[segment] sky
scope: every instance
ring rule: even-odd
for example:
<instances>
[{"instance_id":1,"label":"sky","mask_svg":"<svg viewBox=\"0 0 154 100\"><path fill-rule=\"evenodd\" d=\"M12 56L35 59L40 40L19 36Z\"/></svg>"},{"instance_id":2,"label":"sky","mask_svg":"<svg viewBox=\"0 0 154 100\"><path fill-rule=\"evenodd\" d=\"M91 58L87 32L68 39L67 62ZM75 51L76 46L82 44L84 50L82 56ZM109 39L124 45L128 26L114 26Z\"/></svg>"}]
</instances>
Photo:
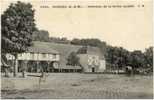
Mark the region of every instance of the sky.
<instances>
[{"instance_id":1,"label":"sky","mask_svg":"<svg viewBox=\"0 0 154 100\"><path fill-rule=\"evenodd\" d=\"M130 51L136 50L140 50L144 51L144 49L149 47L153 45L152 21L152 0L119 0L112 0L109 2L101 1L97 2L91 1L78 1L69 1L65 2L61 0L56 1L42 0L21 0L25 2L30 2L35 10L35 22L38 28L41 29L46 30L48 31L50 36L57 37L66 37L69 39L78 38L82 39L83 38L97 38L113 46L121 46L125 48ZM88 5L130 5L135 5L135 7L133 8L87 8ZM11 2L16 2L16 0L4 0L1 2L2 8L1 12L5 11L8 6ZM56 6L58 5L62 5L66 6L71 5L80 5L85 7L83 8L52 8L52 6ZM138 5L144 5L144 7L138 7ZM48 8L42 8L42 6L48 6Z\"/></svg>"}]
</instances>

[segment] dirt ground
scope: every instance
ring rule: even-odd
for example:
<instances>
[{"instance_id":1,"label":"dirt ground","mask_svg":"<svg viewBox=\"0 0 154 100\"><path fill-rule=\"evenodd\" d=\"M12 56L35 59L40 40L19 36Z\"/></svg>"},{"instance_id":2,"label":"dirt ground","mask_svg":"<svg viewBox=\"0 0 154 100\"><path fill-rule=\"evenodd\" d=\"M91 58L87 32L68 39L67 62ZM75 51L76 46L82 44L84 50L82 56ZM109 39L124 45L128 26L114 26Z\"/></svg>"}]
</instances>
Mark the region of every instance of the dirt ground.
<instances>
[{"instance_id":1,"label":"dirt ground","mask_svg":"<svg viewBox=\"0 0 154 100\"><path fill-rule=\"evenodd\" d=\"M49 73L47 77L42 80L41 81L41 85L39 85L39 77L33 77L29 76L26 78L6 78L2 77L2 98L14 98L27 99L25 98L32 99L53 99L57 98L57 99L61 98L68 99L119 99L117 98L124 99L132 99L130 98L139 99L146 99L153 98L153 77L151 76L136 76L130 77L123 75L103 74L91 74L71 73Z\"/></svg>"}]
</instances>

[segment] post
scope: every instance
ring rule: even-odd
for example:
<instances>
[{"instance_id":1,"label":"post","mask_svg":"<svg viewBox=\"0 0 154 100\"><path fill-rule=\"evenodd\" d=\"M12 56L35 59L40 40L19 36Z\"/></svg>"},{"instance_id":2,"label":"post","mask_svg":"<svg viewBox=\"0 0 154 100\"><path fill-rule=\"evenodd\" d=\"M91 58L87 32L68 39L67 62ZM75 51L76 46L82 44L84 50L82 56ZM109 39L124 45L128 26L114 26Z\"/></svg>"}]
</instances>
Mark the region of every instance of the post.
<instances>
[{"instance_id":1,"label":"post","mask_svg":"<svg viewBox=\"0 0 154 100\"><path fill-rule=\"evenodd\" d=\"M17 54L13 55L15 56L15 60L14 69L14 77L18 76L17 75L18 69L18 63Z\"/></svg>"},{"instance_id":2,"label":"post","mask_svg":"<svg viewBox=\"0 0 154 100\"><path fill-rule=\"evenodd\" d=\"M24 62L24 66L22 66L22 75L24 79L26 77L25 73L26 74L27 69L28 65L27 67L28 61L25 60Z\"/></svg>"},{"instance_id":3,"label":"post","mask_svg":"<svg viewBox=\"0 0 154 100\"><path fill-rule=\"evenodd\" d=\"M47 70L48 74L50 71L50 61L46 62L48 63Z\"/></svg>"},{"instance_id":4,"label":"post","mask_svg":"<svg viewBox=\"0 0 154 100\"><path fill-rule=\"evenodd\" d=\"M118 68L117 72L118 70L117 74L119 74L119 65L117 63L117 70Z\"/></svg>"},{"instance_id":5,"label":"post","mask_svg":"<svg viewBox=\"0 0 154 100\"><path fill-rule=\"evenodd\" d=\"M38 73L40 69L39 66L39 61L35 62L37 63L37 73Z\"/></svg>"}]
</instances>

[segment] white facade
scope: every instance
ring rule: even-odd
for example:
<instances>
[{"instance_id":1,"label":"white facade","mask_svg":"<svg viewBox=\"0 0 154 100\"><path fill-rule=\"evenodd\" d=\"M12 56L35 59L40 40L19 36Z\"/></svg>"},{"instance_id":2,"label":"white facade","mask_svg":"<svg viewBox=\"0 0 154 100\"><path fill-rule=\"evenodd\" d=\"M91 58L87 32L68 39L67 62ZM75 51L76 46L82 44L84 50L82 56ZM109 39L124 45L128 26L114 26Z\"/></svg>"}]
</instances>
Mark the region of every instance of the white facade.
<instances>
[{"instance_id":1,"label":"white facade","mask_svg":"<svg viewBox=\"0 0 154 100\"><path fill-rule=\"evenodd\" d=\"M93 68L94 70L94 72L104 72L104 71L106 68L105 60L103 59L99 59L101 58L97 55L87 54L78 54L78 56L80 59L80 63L84 68L84 72L93 72Z\"/></svg>"},{"instance_id":2,"label":"white facade","mask_svg":"<svg viewBox=\"0 0 154 100\"><path fill-rule=\"evenodd\" d=\"M99 65L99 56L95 55L87 55L88 57L88 65L100 66Z\"/></svg>"},{"instance_id":3,"label":"white facade","mask_svg":"<svg viewBox=\"0 0 154 100\"><path fill-rule=\"evenodd\" d=\"M41 53L21 53L17 55L17 59L20 60L27 60L40 61L59 61L60 59L60 55L59 54L55 54ZM15 58L13 57L15 56L8 54L6 55L7 59L11 60Z\"/></svg>"}]
</instances>

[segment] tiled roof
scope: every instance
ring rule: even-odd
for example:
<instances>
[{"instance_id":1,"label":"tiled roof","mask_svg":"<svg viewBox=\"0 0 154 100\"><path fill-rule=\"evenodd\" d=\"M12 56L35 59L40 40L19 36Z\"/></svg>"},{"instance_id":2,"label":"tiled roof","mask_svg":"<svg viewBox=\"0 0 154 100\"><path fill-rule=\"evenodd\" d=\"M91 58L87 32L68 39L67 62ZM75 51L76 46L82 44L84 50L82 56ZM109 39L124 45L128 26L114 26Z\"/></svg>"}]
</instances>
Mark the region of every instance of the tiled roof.
<instances>
[{"instance_id":1,"label":"tiled roof","mask_svg":"<svg viewBox=\"0 0 154 100\"><path fill-rule=\"evenodd\" d=\"M59 54L59 52L53 49L48 47L48 45L42 45L40 46L39 44L35 43L30 47L29 47L27 52L40 53L46 53Z\"/></svg>"}]
</instances>

